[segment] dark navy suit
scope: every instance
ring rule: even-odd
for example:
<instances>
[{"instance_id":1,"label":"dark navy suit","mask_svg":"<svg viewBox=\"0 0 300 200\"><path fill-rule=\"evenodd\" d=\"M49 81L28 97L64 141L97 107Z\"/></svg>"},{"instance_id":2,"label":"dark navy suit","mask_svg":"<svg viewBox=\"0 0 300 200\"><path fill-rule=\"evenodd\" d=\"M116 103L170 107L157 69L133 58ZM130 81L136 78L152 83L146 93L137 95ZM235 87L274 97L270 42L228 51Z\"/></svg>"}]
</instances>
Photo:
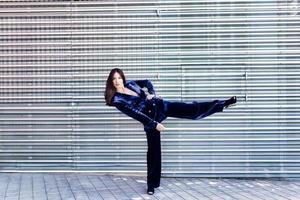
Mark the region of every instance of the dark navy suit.
<instances>
[{"instance_id":1,"label":"dark navy suit","mask_svg":"<svg viewBox=\"0 0 300 200\"><path fill-rule=\"evenodd\" d=\"M148 150L147 153L147 181L148 187L159 187L161 174L161 155L160 132L156 130L157 124L169 117L192 119L200 119L215 113L223 111L224 105L224 101L216 100L209 102L199 102L195 101L191 103L177 102L166 101L160 98L154 97L150 100L147 100L145 91L141 88L147 88L149 93L155 95L155 91L152 84L149 80L139 80L133 81L125 82L124 86L138 94L138 96L129 95L116 92L113 101L113 105L123 113L141 122L144 126L147 137Z\"/></svg>"}]
</instances>

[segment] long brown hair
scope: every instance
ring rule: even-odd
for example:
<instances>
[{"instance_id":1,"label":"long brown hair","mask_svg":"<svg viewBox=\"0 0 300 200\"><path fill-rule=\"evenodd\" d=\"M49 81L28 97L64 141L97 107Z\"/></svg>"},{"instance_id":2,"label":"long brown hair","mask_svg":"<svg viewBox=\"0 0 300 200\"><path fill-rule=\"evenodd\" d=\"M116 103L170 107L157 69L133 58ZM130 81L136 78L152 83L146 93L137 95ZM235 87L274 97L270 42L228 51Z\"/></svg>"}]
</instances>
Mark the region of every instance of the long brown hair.
<instances>
[{"instance_id":1,"label":"long brown hair","mask_svg":"<svg viewBox=\"0 0 300 200\"><path fill-rule=\"evenodd\" d=\"M125 76L122 70L118 68L115 68L110 71L110 72L106 82L106 87L104 95L105 95L105 99L106 105L111 106L113 106L112 102L114 94L115 96L116 89L113 84L113 77L115 73L118 73L121 77L123 80L124 85L126 82Z\"/></svg>"}]
</instances>

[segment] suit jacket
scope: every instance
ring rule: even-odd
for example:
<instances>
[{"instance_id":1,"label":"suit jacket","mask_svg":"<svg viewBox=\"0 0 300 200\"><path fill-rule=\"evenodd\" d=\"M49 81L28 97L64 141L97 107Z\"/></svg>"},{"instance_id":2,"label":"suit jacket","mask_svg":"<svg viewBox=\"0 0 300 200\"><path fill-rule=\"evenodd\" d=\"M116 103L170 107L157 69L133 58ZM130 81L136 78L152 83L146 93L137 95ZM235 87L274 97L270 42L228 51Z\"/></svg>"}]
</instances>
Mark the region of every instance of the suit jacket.
<instances>
[{"instance_id":1,"label":"suit jacket","mask_svg":"<svg viewBox=\"0 0 300 200\"><path fill-rule=\"evenodd\" d=\"M120 93L116 92L113 98L113 105L119 110L123 113L132 118L137 120L143 124L145 129L155 129L158 123L166 118L165 114L163 113L164 109L163 110L164 103L163 105L163 100L155 97L148 101L146 97L147 95L143 89L145 86L148 90L149 94L155 95L155 91L152 83L148 80L132 80L125 83L124 86L138 94L138 96L134 96Z\"/></svg>"}]
</instances>

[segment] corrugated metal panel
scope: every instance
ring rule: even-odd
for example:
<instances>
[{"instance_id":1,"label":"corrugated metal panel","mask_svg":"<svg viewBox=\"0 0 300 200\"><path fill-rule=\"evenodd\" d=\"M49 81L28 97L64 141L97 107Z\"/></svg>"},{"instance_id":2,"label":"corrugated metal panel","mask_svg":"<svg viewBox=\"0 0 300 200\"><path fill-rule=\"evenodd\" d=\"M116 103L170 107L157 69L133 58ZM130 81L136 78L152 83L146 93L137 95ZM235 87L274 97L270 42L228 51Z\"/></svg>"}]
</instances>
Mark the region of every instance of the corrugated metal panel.
<instances>
[{"instance_id":1,"label":"corrugated metal panel","mask_svg":"<svg viewBox=\"0 0 300 200\"><path fill-rule=\"evenodd\" d=\"M300 45L299 41L300 29L299 6L297 1L252 0L220 1L179 0L157 1L126 0L112 1L10 1L0 2L0 58L1 62L0 75L0 157L0 171L77 171L112 172L146 172L146 139L141 125L117 111L104 105L103 93L106 78L110 69L116 66L123 68L129 79L151 79L159 94L166 99L187 101L200 100L223 99L237 94L239 102L238 106L200 121L179 120L170 118L164 123L168 130L162 133L163 174L169 176L298 177L300 173L300 114L300 86Z\"/></svg>"}]
</instances>

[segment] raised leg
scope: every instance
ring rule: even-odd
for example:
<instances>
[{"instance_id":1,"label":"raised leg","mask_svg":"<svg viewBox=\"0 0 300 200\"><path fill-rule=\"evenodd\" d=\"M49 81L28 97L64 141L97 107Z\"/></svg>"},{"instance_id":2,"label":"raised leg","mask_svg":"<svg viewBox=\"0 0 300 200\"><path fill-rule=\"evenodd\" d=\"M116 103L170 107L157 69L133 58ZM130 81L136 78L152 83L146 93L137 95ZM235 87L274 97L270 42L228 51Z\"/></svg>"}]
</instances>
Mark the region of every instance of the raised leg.
<instances>
[{"instance_id":1,"label":"raised leg","mask_svg":"<svg viewBox=\"0 0 300 200\"><path fill-rule=\"evenodd\" d=\"M198 102L194 101L193 103L175 102L166 101L166 115L169 117L183 118L190 119L200 119L208 116L213 114L217 112L222 112L223 110L225 101L215 100L214 101L206 102Z\"/></svg>"}]
</instances>

